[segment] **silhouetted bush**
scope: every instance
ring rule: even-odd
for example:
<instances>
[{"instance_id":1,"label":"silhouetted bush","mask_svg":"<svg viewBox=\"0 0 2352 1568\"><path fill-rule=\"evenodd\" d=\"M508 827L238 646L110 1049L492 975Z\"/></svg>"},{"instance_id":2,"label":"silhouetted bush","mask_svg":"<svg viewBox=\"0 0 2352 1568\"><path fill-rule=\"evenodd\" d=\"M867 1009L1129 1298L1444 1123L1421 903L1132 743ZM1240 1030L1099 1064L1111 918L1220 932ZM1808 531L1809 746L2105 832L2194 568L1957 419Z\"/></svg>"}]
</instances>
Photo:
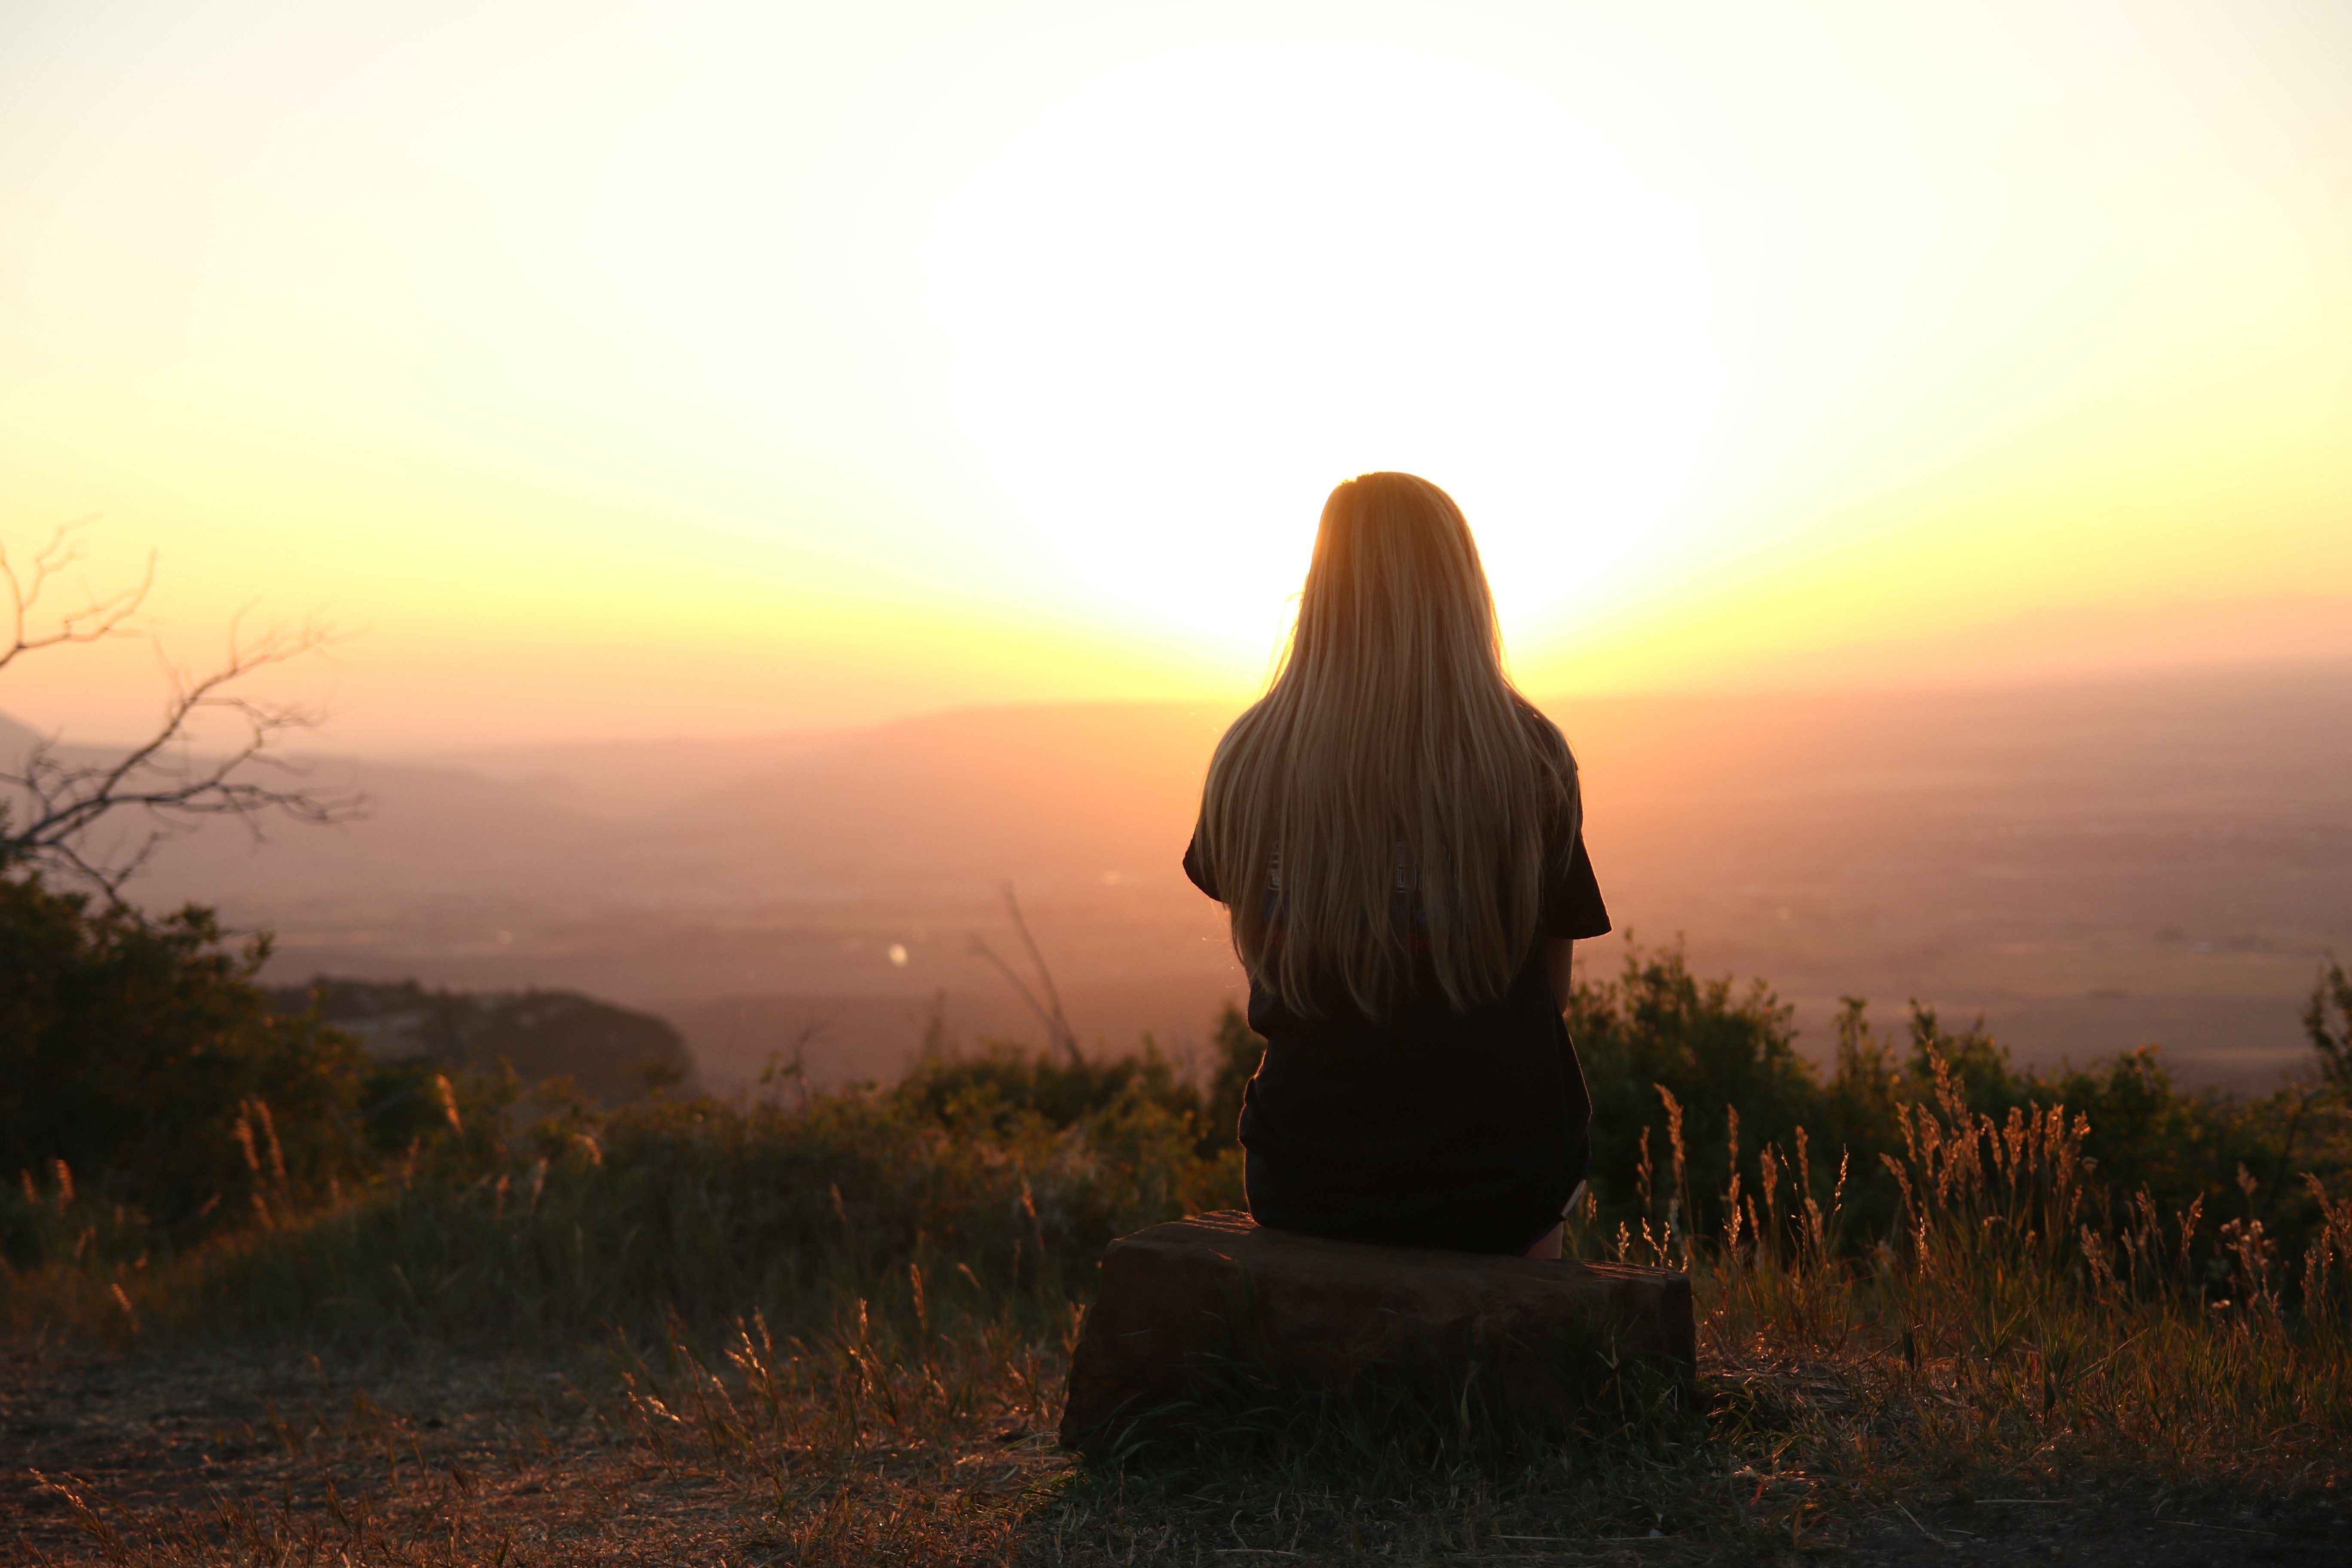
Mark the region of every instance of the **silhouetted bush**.
<instances>
[{"instance_id":1,"label":"silhouetted bush","mask_svg":"<svg viewBox=\"0 0 2352 1568\"><path fill-rule=\"evenodd\" d=\"M1837 1218L1847 1248L1866 1248L1891 1233L1901 1198L1886 1162L1906 1157L1917 1117L1939 1100L1938 1064L1969 1112L2002 1122L2012 1110L2057 1109L2085 1118L2084 1217L2119 1215L2142 1201L2170 1215L2201 1204L2205 1268L2216 1280L2225 1272L2217 1226L2261 1225L2263 1245L2295 1257L2325 1220L2305 1176L2334 1185L2352 1168L2352 1098L2329 1072L2329 1044L2352 1028L2352 992L2336 965L2322 973L2305 1017L2319 1069L2313 1078L2254 1098L2179 1089L2152 1045L2089 1063L2021 1071L1979 1021L1955 1031L1930 1006L1913 1001L1904 1038L1892 1040L1872 1027L1864 998L1844 997L1832 1068L1826 1077L1796 1049L1790 1011L1759 980L1741 991L1727 978L1703 982L1689 973L1681 952L1634 950L1615 979L1579 982L1569 1015L1594 1100L1593 1211L1602 1228L1647 1217L1705 1236L1723 1227L1732 1161L1732 1116L1755 1181L1754 1154L1770 1148L1776 1167ZM1684 1173L1679 1185L1664 1174L1679 1143Z\"/></svg>"},{"instance_id":2,"label":"silhouetted bush","mask_svg":"<svg viewBox=\"0 0 2352 1568\"><path fill-rule=\"evenodd\" d=\"M78 1186L96 1206L124 1205L117 1229L143 1218L174 1237L212 1223L254 1219L256 1207L309 1203L359 1172L358 1106L364 1060L355 1042L310 1016L278 1013L251 980L268 952L266 937L233 950L212 912L194 907L155 920L121 906L94 909L85 895L55 892L30 876L0 879L0 1170L16 1177L14 1203L0 1208L11 1253L23 1256L37 1188L54 1195Z\"/></svg>"},{"instance_id":3,"label":"silhouetted bush","mask_svg":"<svg viewBox=\"0 0 2352 1568\"><path fill-rule=\"evenodd\" d=\"M386 984L320 975L305 986L276 989L270 995L280 1008L296 1013L315 1007L324 1020L356 1036L380 1062L430 1061L438 1072L463 1070L494 1077L509 1069L525 1085L568 1078L581 1095L607 1107L690 1082L693 1060L677 1031L663 1018L562 989L481 994L427 988L414 980ZM404 1082L429 1083L431 1073L416 1069L383 1075L381 1092L396 1094ZM430 1117L432 1105L419 1101L399 1115Z\"/></svg>"},{"instance_id":4,"label":"silhouetted bush","mask_svg":"<svg viewBox=\"0 0 2352 1568\"><path fill-rule=\"evenodd\" d=\"M312 1289L402 1317L452 1328L517 1311L551 1325L880 1287L895 1271L962 1267L978 1290L1084 1291L1094 1256L1120 1229L1244 1197L1233 1122L1264 1045L1228 1007L1200 1072L1185 1072L1151 1046L1120 1058L1039 1053L1000 1041L961 1051L938 1029L905 1079L761 1103L656 1097L609 1110L561 1080L526 1090L511 1068L474 1072L436 1055L373 1061L320 1015L275 1009L251 981L266 946L232 951L202 910L152 921L16 880L0 882L0 1036L11 1090L0 1105L0 1154L23 1173L0 1197L0 1237L19 1266L113 1268L142 1256L224 1245L218 1310L242 1321L291 1321ZM1618 1248L1618 1226L1678 1251L1722 1243L1735 1193L1747 1243L1867 1265L1915 1215L1894 1173L1961 1122L2044 1127L2063 1103L2080 1219L2108 1236L2168 1214L2188 1273L2216 1293L2263 1258L2293 1259L2326 1223L2305 1173L2338 1184L2352 1157L2346 1093L2325 1076L2254 1099L2179 1091L2151 1047L2076 1068L2022 1073L1980 1025L1955 1031L1915 1003L1903 1036L1878 1033L1860 998L1847 998L1826 1072L1799 1053L1790 1012L1765 985L1694 976L1680 952L1633 951L1617 975L1580 983L1570 1011L1595 1106L1592 1205L1578 1216L1584 1245ZM2324 1063L2342 1007L2324 973L2311 1027ZM392 998L428 1016L450 996L407 986Z\"/></svg>"},{"instance_id":5,"label":"silhouetted bush","mask_svg":"<svg viewBox=\"0 0 2352 1568\"><path fill-rule=\"evenodd\" d=\"M1693 1195L1721 1193L1727 1180L1728 1119L1735 1107L1750 1148L1771 1137L1787 1140L1801 1122L1820 1121L1821 1095L1811 1066L1795 1052L1792 1012L1759 980L1738 991L1728 978L1704 982L1691 974L1680 952L1630 949L1622 973L1613 980L1579 981L1567 1013L1593 1102L1592 1190L1610 1215L1646 1200L1668 1153L1662 1085L1681 1110L1681 1136L1689 1152Z\"/></svg>"},{"instance_id":6,"label":"silhouetted bush","mask_svg":"<svg viewBox=\"0 0 2352 1568\"><path fill-rule=\"evenodd\" d=\"M896 1105L948 1128L1004 1133L1027 1121L1050 1129L1066 1129L1124 1103L1148 1103L1191 1123L1200 1120L1202 1100L1198 1088L1180 1079L1174 1065L1148 1042L1141 1053L1116 1058L1088 1058L1037 1053L1012 1043L986 1042L969 1051L929 1047L887 1095Z\"/></svg>"},{"instance_id":7,"label":"silhouetted bush","mask_svg":"<svg viewBox=\"0 0 2352 1568\"><path fill-rule=\"evenodd\" d=\"M1018 1044L992 1040L968 1050L952 1049L936 1016L922 1051L903 1079L889 1091L898 1103L951 1128L985 1128L1001 1133L1029 1118L1048 1128L1065 1129L1123 1103L1146 1103L1196 1127L1195 1152L1206 1160L1235 1146L1244 1094L1263 1057L1265 1042L1253 1033L1240 1009L1228 1003L1213 1032L1204 1083L1195 1083L1147 1037L1141 1052L1116 1058L1082 1058L1038 1053Z\"/></svg>"}]
</instances>

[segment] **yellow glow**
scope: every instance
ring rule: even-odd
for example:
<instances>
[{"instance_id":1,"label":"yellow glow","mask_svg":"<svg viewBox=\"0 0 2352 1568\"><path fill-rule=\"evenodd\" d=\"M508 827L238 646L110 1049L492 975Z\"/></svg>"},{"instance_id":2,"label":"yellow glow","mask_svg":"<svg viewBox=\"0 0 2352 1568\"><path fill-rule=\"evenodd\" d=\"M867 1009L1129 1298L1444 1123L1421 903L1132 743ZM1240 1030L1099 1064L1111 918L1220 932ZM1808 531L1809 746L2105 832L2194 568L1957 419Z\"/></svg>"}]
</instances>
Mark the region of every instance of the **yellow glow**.
<instances>
[{"instance_id":1,"label":"yellow glow","mask_svg":"<svg viewBox=\"0 0 2352 1568\"><path fill-rule=\"evenodd\" d=\"M93 578L159 548L163 630L195 653L237 604L331 611L357 630L335 679L350 741L782 727L971 700L1241 693L1265 672L1328 484L1367 468L1412 468L1454 489L1477 527L1523 677L1538 689L1731 680L1847 644L1947 639L2023 616L2352 590L2352 15L2337 5L1957 7L1400 5L425 5L377 14L246 3L17 9L0 30L0 538L101 512ZM0 710L119 730L152 699L117 658L12 674Z\"/></svg>"}]
</instances>

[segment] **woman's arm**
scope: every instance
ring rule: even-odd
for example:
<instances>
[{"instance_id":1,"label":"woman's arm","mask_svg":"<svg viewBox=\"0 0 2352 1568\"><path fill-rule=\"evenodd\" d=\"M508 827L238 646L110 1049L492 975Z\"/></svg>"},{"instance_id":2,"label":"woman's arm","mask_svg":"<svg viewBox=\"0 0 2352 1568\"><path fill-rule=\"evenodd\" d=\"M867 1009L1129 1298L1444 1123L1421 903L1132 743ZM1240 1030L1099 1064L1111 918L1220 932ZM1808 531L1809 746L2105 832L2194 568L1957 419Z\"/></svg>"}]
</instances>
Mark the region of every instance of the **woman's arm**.
<instances>
[{"instance_id":1,"label":"woman's arm","mask_svg":"<svg viewBox=\"0 0 2352 1568\"><path fill-rule=\"evenodd\" d=\"M1544 958L1546 972L1558 1009L1566 1013L1570 994L1572 939L1546 938L1544 942Z\"/></svg>"}]
</instances>

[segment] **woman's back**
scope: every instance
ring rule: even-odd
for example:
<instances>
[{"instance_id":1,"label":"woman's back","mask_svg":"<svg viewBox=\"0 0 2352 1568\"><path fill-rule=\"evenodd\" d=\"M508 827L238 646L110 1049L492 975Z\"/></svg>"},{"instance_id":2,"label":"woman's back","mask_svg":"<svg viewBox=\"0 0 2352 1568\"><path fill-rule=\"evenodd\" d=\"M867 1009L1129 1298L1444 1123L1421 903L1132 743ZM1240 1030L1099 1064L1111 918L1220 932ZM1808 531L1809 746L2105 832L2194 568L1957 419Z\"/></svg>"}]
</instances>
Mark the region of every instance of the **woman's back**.
<instances>
[{"instance_id":1,"label":"woman's back","mask_svg":"<svg viewBox=\"0 0 2352 1568\"><path fill-rule=\"evenodd\" d=\"M1444 492L1409 475L1376 474L1342 484L1327 502L1288 660L1267 695L1231 728L1213 761L1186 870L1199 887L1228 906L1235 948L1253 981L1249 1020L1269 1047L1241 1117L1252 1209L1264 1223L1349 1238L1481 1250L1522 1250L1552 1226L1586 1165L1589 1102L1547 967L1548 947L1609 929L1583 843L1574 763L1557 731L1513 690L1503 672L1491 599L1466 523Z\"/></svg>"}]
</instances>

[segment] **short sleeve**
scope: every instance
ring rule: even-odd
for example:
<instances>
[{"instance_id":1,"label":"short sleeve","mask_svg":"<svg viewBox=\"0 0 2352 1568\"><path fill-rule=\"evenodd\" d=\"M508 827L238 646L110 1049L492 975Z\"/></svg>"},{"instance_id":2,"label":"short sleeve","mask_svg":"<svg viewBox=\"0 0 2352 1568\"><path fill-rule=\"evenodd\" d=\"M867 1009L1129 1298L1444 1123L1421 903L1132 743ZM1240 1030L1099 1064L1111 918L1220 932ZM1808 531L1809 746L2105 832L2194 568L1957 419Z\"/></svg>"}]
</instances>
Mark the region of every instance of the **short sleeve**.
<instances>
[{"instance_id":1,"label":"short sleeve","mask_svg":"<svg viewBox=\"0 0 2352 1568\"><path fill-rule=\"evenodd\" d=\"M1197 824L1183 856L1182 864L1188 879L1203 893L1213 900L1219 900L1219 894L1210 879L1201 850L1201 831Z\"/></svg>"},{"instance_id":2,"label":"short sleeve","mask_svg":"<svg viewBox=\"0 0 2352 1568\"><path fill-rule=\"evenodd\" d=\"M1580 940L1604 935L1612 928L1583 839L1580 830L1565 869L1554 871L1546 880L1539 923L1544 936L1558 940Z\"/></svg>"}]
</instances>

